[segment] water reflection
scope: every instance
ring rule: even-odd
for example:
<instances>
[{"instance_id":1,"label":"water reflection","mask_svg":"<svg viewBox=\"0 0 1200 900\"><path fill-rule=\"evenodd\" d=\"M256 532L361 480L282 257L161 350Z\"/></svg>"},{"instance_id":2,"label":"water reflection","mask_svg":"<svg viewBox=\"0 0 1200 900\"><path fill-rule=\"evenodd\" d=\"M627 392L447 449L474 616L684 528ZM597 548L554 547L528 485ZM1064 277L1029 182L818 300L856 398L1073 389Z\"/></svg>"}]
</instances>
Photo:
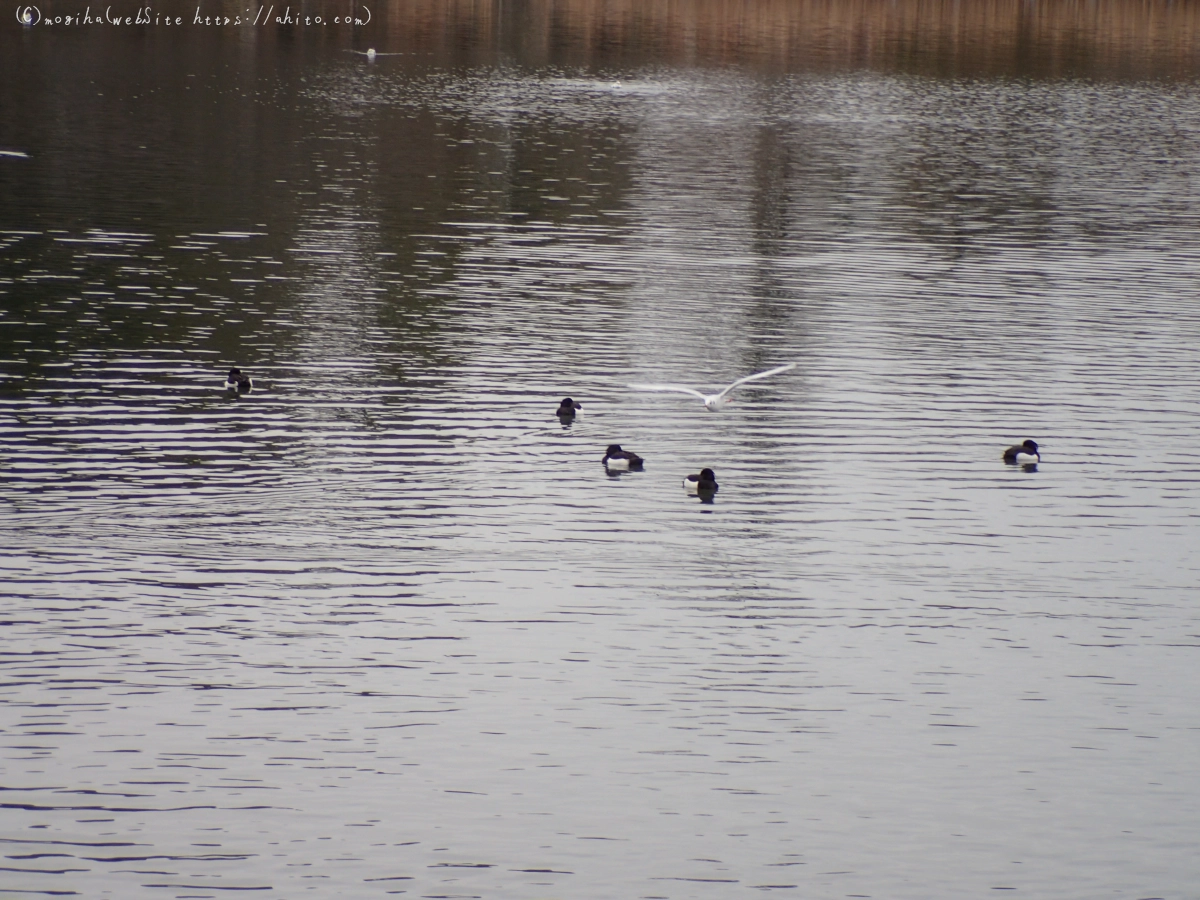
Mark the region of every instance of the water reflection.
<instances>
[{"instance_id":1,"label":"water reflection","mask_svg":"<svg viewBox=\"0 0 1200 900\"><path fill-rule=\"evenodd\" d=\"M428 1L393 3L386 12L388 46L448 58L467 67L509 62L535 67L580 66L624 72L665 63L677 66L745 66L768 72L880 69L905 71L938 77L979 76L1062 77L1101 74L1126 78L1192 76L1194 69L1192 50L1200 16L1189 4L1111 0L1094 3L1029 4L1020 0L991 0L969 4L907 0L759 0L751 6L729 0L701 0L683 5L663 0L532 2L513 10L488 10L466 0L445 3Z\"/></svg>"}]
</instances>

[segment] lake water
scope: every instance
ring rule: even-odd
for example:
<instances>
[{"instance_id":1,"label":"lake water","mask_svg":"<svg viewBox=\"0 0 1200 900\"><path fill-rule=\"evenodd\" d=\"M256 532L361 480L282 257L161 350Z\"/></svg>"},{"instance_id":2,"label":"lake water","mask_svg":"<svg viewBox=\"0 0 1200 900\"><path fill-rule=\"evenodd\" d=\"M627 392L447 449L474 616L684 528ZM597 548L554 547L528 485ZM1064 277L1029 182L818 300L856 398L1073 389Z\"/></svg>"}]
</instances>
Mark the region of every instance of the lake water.
<instances>
[{"instance_id":1,"label":"lake water","mask_svg":"<svg viewBox=\"0 0 1200 900\"><path fill-rule=\"evenodd\" d=\"M392 3L359 27L328 25L348 4L303 6L325 26L45 25L83 9L54 0L40 24L0 29L0 662L0 891L4 896L171 897L692 898L1190 898L1200 883L1200 659L1200 304L1200 13L1186 3L1093 3ZM721 414L686 395L632 391L628 383L673 381L706 391L789 361L797 368L740 388ZM645 471L608 475L600 459L614 441L646 457ZM1000 451L1029 437L1042 446L1036 470L1003 464ZM715 498L688 496L680 479L709 465L721 484ZM231 365L254 377L250 395L223 389ZM570 424L553 414L564 395L583 403Z\"/></svg>"}]
</instances>

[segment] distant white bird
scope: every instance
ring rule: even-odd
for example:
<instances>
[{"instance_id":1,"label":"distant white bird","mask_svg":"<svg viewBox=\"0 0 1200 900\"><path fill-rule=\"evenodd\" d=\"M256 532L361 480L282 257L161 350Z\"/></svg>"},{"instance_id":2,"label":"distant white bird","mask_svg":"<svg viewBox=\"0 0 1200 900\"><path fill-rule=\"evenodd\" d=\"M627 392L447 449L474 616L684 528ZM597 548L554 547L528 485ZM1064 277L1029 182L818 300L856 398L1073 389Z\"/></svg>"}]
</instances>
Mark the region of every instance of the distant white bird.
<instances>
[{"instance_id":1,"label":"distant white bird","mask_svg":"<svg viewBox=\"0 0 1200 900\"><path fill-rule=\"evenodd\" d=\"M365 56L368 60L373 61L378 57L393 56L401 56L406 54L395 52L390 53L379 52L374 48L368 48L366 51L349 49L345 51Z\"/></svg>"},{"instance_id":2,"label":"distant white bird","mask_svg":"<svg viewBox=\"0 0 1200 900\"><path fill-rule=\"evenodd\" d=\"M791 363L773 369L749 375L734 382L715 394L705 395L689 387L669 384L631 384L627 385L630 389L649 391L685 393L700 398L709 411L719 411L724 404L731 402L729 395L733 390L744 383L768 377L791 369L796 367L797 363Z\"/></svg>"}]
</instances>

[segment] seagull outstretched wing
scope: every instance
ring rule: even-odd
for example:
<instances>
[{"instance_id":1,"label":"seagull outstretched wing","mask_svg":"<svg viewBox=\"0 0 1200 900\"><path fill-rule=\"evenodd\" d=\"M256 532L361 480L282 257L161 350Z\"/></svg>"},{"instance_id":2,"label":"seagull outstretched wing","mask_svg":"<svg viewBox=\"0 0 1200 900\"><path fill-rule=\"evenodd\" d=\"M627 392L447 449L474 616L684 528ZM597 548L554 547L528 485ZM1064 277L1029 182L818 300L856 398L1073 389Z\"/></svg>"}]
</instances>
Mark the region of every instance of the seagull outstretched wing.
<instances>
[{"instance_id":1,"label":"seagull outstretched wing","mask_svg":"<svg viewBox=\"0 0 1200 900\"><path fill-rule=\"evenodd\" d=\"M630 384L626 387L637 390L663 392L685 393L700 398L702 401L707 399L703 394L693 389L683 386L667 384Z\"/></svg>"},{"instance_id":2,"label":"seagull outstretched wing","mask_svg":"<svg viewBox=\"0 0 1200 900\"><path fill-rule=\"evenodd\" d=\"M728 394L737 387L745 383L774 375L791 369L796 367L797 363L791 363L773 369L749 375L734 382L719 392L716 396L720 398Z\"/></svg>"}]
</instances>

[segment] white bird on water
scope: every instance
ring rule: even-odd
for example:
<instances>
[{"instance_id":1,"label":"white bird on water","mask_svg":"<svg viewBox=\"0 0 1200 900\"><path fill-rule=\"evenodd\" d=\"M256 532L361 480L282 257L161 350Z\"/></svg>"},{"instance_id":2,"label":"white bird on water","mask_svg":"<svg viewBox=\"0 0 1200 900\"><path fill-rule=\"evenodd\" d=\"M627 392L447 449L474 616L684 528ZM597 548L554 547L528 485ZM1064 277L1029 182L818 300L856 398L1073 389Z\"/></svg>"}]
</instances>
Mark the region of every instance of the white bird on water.
<instances>
[{"instance_id":1,"label":"white bird on water","mask_svg":"<svg viewBox=\"0 0 1200 900\"><path fill-rule=\"evenodd\" d=\"M778 374L796 367L797 363L791 363L773 369L749 375L734 382L715 394L707 395L688 387L670 384L630 384L626 386L632 389L648 391L685 393L700 398L709 411L718 411L727 403L731 402L729 395L734 389L745 383Z\"/></svg>"},{"instance_id":2,"label":"white bird on water","mask_svg":"<svg viewBox=\"0 0 1200 900\"><path fill-rule=\"evenodd\" d=\"M365 56L370 61L374 61L377 57L398 56L406 55L404 53L394 52L387 53L383 52L379 52L374 48L368 48L366 51L350 49L345 51Z\"/></svg>"}]
</instances>

